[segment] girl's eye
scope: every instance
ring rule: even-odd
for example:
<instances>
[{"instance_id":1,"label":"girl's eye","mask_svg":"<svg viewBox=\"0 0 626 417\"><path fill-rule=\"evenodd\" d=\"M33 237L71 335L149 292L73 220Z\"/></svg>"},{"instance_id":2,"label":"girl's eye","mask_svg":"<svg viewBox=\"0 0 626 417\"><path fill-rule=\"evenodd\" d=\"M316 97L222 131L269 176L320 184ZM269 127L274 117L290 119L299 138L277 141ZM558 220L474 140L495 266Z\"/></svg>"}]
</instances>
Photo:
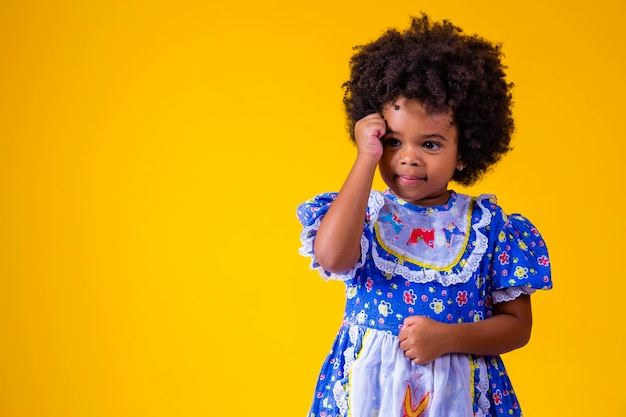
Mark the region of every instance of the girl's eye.
<instances>
[{"instance_id":1,"label":"girl's eye","mask_svg":"<svg viewBox=\"0 0 626 417\"><path fill-rule=\"evenodd\" d=\"M430 150L437 150L441 147L440 146L438 143L429 141L427 143L426 141L423 145L424 148Z\"/></svg>"},{"instance_id":2,"label":"girl's eye","mask_svg":"<svg viewBox=\"0 0 626 417\"><path fill-rule=\"evenodd\" d=\"M398 140L394 138L383 138L383 145L385 146L392 147L396 147L402 144L401 143L399 140Z\"/></svg>"}]
</instances>

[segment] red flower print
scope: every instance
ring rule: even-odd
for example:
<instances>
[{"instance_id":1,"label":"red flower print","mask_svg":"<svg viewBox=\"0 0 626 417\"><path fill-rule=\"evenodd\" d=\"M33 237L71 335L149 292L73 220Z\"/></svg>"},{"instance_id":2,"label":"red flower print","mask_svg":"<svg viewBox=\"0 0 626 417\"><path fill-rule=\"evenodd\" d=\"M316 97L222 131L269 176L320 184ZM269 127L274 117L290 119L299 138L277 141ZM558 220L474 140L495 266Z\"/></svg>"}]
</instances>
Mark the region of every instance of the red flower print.
<instances>
[{"instance_id":1,"label":"red flower print","mask_svg":"<svg viewBox=\"0 0 626 417\"><path fill-rule=\"evenodd\" d=\"M415 305L416 295L413 290L414 289L404 290L404 302L407 304Z\"/></svg>"},{"instance_id":2,"label":"red flower print","mask_svg":"<svg viewBox=\"0 0 626 417\"><path fill-rule=\"evenodd\" d=\"M373 280L370 278L368 278L365 286L366 286L367 293L368 291L369 293L372 289L373 285Z\"/></svg>"},{"instance_id":3,"label":"red flower print","mask_svg":"<svg viewBox=\"0 0 626 417\"><path fill-rule=\"evenodd\" d=\"M467 291L459 291L456 298L457 303L459 307L462 306L467 303Z\"/></svg>"},{"instance_id":4,"label":"red flower print","mask_svg":"<svg viewBox=\"0 0 626 417\"><path fill-rule=\"evenodd\" d=\"M504 265L509 263L509 260L510 258L507 252L505 251L498 256L498 260L499 259L501 265Z\"/></svg>"},{"instance_id":5,"label":"red flower print","mask_svg":"<svg viewBox=\"0 0 626 417\"><path fill-rule=\"evenodd\" d=\"M540 265L545 266L549 265L549 258L548 258L544 255L543 255L537 259L537 261Z\"/></svg>"},{"instance_id":6,"label":"red flower print","mask_svg":"<svg viewBox=\"0 0 626 417\"><path fill-rule=\"evenodd\" d=\"M427 302L428 301L428 297L426 295L422 295L421 298L421 299L423 302Z\"/></svg>"},{"instance_id":7,"label":"red flower print","mask_svg":"<svg viewBox=\"0 0 626 417\"><path fill-rule=\"evenodd\" d=\"M493 394L494 404L499 405L502 403L502 395L499 389Z\"/></svg>"}]
</instances>

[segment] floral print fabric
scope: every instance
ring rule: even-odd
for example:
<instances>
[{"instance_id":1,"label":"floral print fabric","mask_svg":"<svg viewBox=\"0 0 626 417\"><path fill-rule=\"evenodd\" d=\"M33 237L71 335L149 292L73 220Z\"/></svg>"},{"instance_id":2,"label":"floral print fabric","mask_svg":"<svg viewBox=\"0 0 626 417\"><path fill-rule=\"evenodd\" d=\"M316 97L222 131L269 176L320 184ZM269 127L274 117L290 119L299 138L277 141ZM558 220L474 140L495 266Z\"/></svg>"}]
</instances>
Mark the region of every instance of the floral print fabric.
<instances>
[{"instance_id":1,"label":"floral print fabric","mask_svg":"<svg viewBox=\"0 0 626 417\"><path fill-rule=\"evenodd\" d=\"M330 274L316 262L313 246L320 222L336 197L336 193L321 194L299 206L297 214L303 226L301 254L311 257L311 266L325 278L343 280L346 286L346 308L342 326L320 373L309 417L360 416L440 416L443 411L437 404L453 404L442 400L448 394L456 398L454 411L446 407L444 415L475 416L521 416L520 408L500 357L478 357L471 355L447 355L426 366L416 365L404 356L397 343L397 336L406 317L419 314L446 323L457 323L483 320L491 316L494 303L512 300L522 294L530 294L538 289L549 289L552 285L547 247L537 229L522 215L506 215L491 196L471 197L453 192L448 202L440 206L424 208L407 203L388 192L372 191L364 221L360 260L351 270L341 274ZM366 378L361 370L367 359L367 372L378 377ZM376 359L359 355L369 351L378 353ZM390 366L390 356L397 362Z\"/></svg>"}]
</instances>

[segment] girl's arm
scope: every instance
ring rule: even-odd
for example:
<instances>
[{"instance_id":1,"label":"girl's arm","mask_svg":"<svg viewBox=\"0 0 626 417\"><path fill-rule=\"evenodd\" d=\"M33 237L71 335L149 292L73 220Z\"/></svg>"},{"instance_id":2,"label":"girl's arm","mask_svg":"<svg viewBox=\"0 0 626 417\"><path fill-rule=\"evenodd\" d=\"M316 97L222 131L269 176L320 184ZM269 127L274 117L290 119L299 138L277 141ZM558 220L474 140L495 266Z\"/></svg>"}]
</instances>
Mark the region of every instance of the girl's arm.
<instances>
[{"instance_id":1,"label":"girl's arm","mask_svg":"<svg viewBox=\"0 0 626 417\"><path fill-rule=\"evenodd\" d=\"M367 205L377 164L382 154L382 145L380 139L386 132L386 123L380 114L371 114L360 120L355 125L355 139L357 146L357 158L339 193L321 222L314 244L314 250L317 261L325 270L334 273L345 272L354 266L360 258L360 241L362 234Z\"/></svg>"},{"instance_id":2,"label":"girl's arm","mask_svg":"<svg viewBox=\"0 0 626 417\"><path fill-rule=\"evenodd\" d=\"M529 295L522 295L511 301L495 304L493 308L493 316L478 322L454 324L441 323L423 316L412 316L405 319L404 326L399 334L400 346L408 358L419 364L425 364L447 353L464 353L480 355L498 355L522 347L527 343L530 337L532 325L532 311Z\"/></svg>"}]
</instances>

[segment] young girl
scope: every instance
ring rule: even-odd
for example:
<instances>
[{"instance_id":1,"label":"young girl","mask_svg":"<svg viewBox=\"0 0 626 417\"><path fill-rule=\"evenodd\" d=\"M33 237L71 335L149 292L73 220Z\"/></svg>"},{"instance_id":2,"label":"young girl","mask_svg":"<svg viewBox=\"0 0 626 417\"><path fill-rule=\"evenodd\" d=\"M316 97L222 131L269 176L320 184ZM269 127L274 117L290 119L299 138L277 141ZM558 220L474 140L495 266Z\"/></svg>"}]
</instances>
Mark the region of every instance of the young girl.
<instances>
[{"instance_id":1,"label":"young girl","mask_svg":"<svg viewBox=\"0 0 626 417\"><path fill-rule=\"evenodd\" d=\"M404 32L389 30L373 43L358 47L351 61L351 78L344 86L346 107L351 133L357 148L357 158L340 192L319 195L299 206L298 217L303 225L301 253L312 258L311 266L326 277L345 281L347 299L344 320L319 376L310 417L522 416L520 407L499 354L524 346L530 338L532 319L530 293L552 287L547 247L537 229L522 215L506 215L489 194L471 198L447 188L450 181L470 186L508 150L512 130L510 83L506 83L500 48L478 36L469 36L447 21L433 23L423 14ZM383 192L371 191L376 166L388 189Z\"/></svg>"}]
</instances>

